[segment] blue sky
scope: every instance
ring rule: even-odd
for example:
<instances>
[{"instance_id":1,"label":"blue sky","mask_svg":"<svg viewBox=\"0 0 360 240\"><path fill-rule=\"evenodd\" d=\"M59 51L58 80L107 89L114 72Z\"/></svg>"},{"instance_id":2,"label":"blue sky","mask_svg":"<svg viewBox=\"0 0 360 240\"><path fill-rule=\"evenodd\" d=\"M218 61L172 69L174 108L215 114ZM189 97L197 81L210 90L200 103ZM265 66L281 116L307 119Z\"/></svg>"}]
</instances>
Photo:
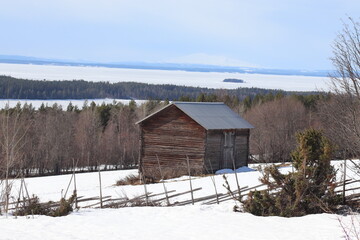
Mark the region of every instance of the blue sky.
<instances>
[{"instance_id":1,"label":"blue sky","mask_svg":"<svg viewBox=\"0 0 360 240\"><path fill-rule=\"evenodd\" d=\"M349 16L359 20L360 0L196 0L50 0L16 0L6 1L2 0L0 11L0 55L18 55L71 60L84 60L100 62L162 62L193 63L290 69L332 69L330 59L332 53L331 44L342 27L342 21Z\"/></svg>"}]
</instances>

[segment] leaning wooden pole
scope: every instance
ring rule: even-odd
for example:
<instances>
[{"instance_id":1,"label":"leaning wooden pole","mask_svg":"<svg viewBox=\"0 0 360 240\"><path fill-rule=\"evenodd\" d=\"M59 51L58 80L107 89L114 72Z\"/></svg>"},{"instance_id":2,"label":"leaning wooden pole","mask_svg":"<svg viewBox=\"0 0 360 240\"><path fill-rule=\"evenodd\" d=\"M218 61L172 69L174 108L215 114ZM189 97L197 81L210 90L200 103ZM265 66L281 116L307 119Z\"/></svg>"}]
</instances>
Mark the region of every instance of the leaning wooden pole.
<instances>
[{"instance_id":1,"label":"leaning wooden pole","mask_svg":"<svg viewBox=\"0 0 360 240\"><path fill-rule=\"evenodd\" d=\"M27 197L30 204L31 199L26 185L25 180L23 177L23 184L26 194Z\"/></svg>"},{"instance_id":2,"label":"leaning wooden pole","mask_svg":"<svg viewBox=\"0 0 360 240\"><path fill-rule=\"evenodd\" d=\"M76 169L78 162L78 160L76 164L75 163L73 158L73 172L74 188L74 192L73 192L75 196L75 207L77 210L78 206L77 193L76 178Z\"/></svg>"},{"instance_id":3,"label":"leaning wooden pole","mask_svg":"<svg viewBox=\"0 0 360 240\"><path fill-rule=\"evenodd\" d=\"M100 170L100 167L98 172L99 176L99 180L100 192L100 208L104 207L103 206L102 190L101 173Z\"/></svg>"},{"instance_id":4,"label":"leaning wooden pole","mask_svg":"<svg viewBox=\"0 0 360 240\"><path fill-rule=\"evenodd\" d=\"M31 199L26 185L25 180L23 177L23 184L26 194L26 195L28 199L29 204L31 204ZM33 219L34 217L33 210L31 210L32 216Z\"/></svg>"},{"instance_id":5,"label":"leaning wooden pole","mask_svg":"<svg viewBox=\"0 0 360 240\"><path fill-rule=\"evenodd\" d=\"M189 176L189 180L191 193L192 205L194 205L194 201L193 190L192 186L191 175L190 166L189 159L188 155L186 155L187 163L188 172Z\"/></svg>"},{"instance_id":6,"label":"leaning wooden pole","mask_svg":"<svg viewBox=\"0 0 360 240\"><path fill-rule=\"evenodd\" d=\"M164 182L164 176L162 172L161 166L157 153L156 155L158 164L160 175L161 175L162 181L163 186L166 199L167 205L168 207L170 204L170 202L168 196L167 189Z\"/></svg>"},{"instance_id":7,"label":"leaning wooden pole","mask_svg":"<svg viewBox=\"0 0 360 240\"><path fill-rule=\"evenodd\" d=\"M240 196L240 187L237 174L236 168L235 159L232 153L231 156L233 164L234 172L237 186L239 194L239 198Z\"/></svg>"},{"instance_id":8,"label":"leaning wooden pole","mask_svg":"<svg viewBox=\"0 0 360 240\"><path fill-rule=\"evenodd\" d=\"M217 204L219 204L219 199L217 190L216 183L214 175L212 175L211 178L212 181L214 186L215 191L216 199ZM211 174L215 174L213 170L212 164L210 160L210 159L208 160L209 162L211 173Z\"/></svg>"},{"instance_id":9,"label":"leaning wooden pole","mask_svg":"<svg viewBox=\"0 0 360 240\"><path fill-rule=\"evenodd\" d=\"M68 190L69 190L71 183L73 180L74 174L72 174L67 187L64 195L64 198L66 198Z\"/></svg>"},{"instance_id":10,"label":"leaning wooden pole","mask_svg":"<svg viewBox=\"0 0 360 240\"><path fill-rule=\"evenodd\" d=\"M142 170L140 174L141 175L141 179L143 183L145 194L146 206L150 205L149 204L149 201L148 196L149 198L147 190L146 182L144 174L145 174L144 169L142 166L141 169Z\"/></svg>"},{"instance_id":11,"label":"leaning wooden pole","mask_svg":"<svg viewBox=\"0 0 360 240\"><path fill-rule=\"evenodd\" d=\"M15 219L17 216L17 212L19 205L19 204L21 200L21 194L23 194L23 177L21 177L21 183L19 191L19 193L17 201L15 208Z\"/></svg>"},{"instance_id":12,"label":"leaning wooden pole","mask_svg":"<svg viewBox=\"0 0 360 240\"><path fill-rule=\"evenodd\" d=\"M345 197L346 187L346 174L347 162L345 157L344 162L344 170L343 185L343 192L342 196L343 200L342 198L343 202L343 205L345 205L346 201L346 195Z\"/></svg>"}]
</instances>

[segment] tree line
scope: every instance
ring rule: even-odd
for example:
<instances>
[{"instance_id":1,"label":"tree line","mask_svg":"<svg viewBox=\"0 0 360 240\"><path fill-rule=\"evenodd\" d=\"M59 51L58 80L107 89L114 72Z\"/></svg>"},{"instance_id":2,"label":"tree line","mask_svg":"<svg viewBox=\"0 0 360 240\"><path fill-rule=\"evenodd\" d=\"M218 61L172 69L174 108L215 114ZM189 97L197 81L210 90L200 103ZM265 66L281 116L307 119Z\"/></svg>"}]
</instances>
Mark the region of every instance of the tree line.
<instances>
[{"instance_id":1,"label":"tree line","mask_svg":"<svg viewBox=\"0 0 360 240\"><path fill-rule=\"evenodd\" d=\"M117 103L97 105L93 102L85 102L82 110L70 104L64 108L56 104L49 106L41 105L38 110L28 104L18 105L13 108L6 108L0 111L0 169L2 173L8 172L14 175L35 175L59 174L69 171L76 165L79 171L97 171L101 165L117 169L136 167L139 155L139 130L135 122L168 104L168 101L150 100L138 106L134 100L127 104ZM335 111L345 111L344 105L338 105L341 96L333 94L299 95L295 94L289 95L279 94L261 94L241 100L235 96L206 94L201 93L195 99L187 99L193 101L222 101L256 127L251 130L250 141L250 151L253 161L262 162L280 162L291 161L291 153L296 144L295 134L308 128L323 129L324 134L333 142L337 144L336 152L339 157L350 156L356 156L356 152L358 143L348 133L340 135L344 125L339 125L333 116ZM341 119L351 120L348 115L342 113Z\"/></svg>"},{"instance_id":2,"label":"tree line","mask_svg":"<svg viewBox=\"0 0 360 240\"><path fill-rule=\"evenodd\" d=\"M111 166L116 169L134 167L138 159L138 129L134 123L140 118L146 115L151 109L151 104L136 106L135 101L128 105L118 103L98 106L92 102L77 110L69 105L66 111L56 104L50 107L41 106L38 110L27 104L1 110L0 115L1 130L0 135L0 173L12 175L39 175L60 174L67 171L75 166L81 171L97 170L100 165Z\"/></svg>"},{"instance_id":3,"label":"tree line","mask_svg":"<svg viewBox=\"0 0 360 240\"><path fill-rule=\"evenodd\" d=\"M41 105L38 110L28 104L18 105L12 109L8 107L0 111L0 170L3 174L7 172L13 175L38 175L59 174L70 171L75 165L79 171L94 171L105 166L117 169L129 168L137 165L139 155L139 130L135 122L166 105L169 101L150 100L138 106L134 100L127 104L117 103L97 105L93 102L85 102L82 110L70 104L64 108L56 104L49 106ZM315 95L302 96L298 95L268 94L247 98L241 102L236 96L222 95L207 95L202 93L196 97L194 101L222 101L257 127L251 132L251 153L261 161L288 161L288 155L295 143L294 136L295 132L317 122L311 115L315 108L306 107L306 103L312 100L329 99L325 96Z\"/></svg>"},{"instance_id":4,"label":"tree line","mask_svg":"<svg viewBox=\"0 0 360 240\"><path fill-rule=\"evenodd\" d=\"M120 82L116 83L102 82L90 82L82 80L62 81L31 80L14 78L7 76L0 76L0 98L5 99L87 99L104 98L127 99L160 99L177 100L181 98L196 99L202 93L208 95L227 95L236 96L241 100L247 96L253 97L258 94L279 93L289 94L292 92L286 92L279 90L275 90L255 88L241 88L230 90L180 86L168 84L152 84L129 82ZM298 92L301 94L310 94L303 92Z\"/></svg>"}]
</instances>

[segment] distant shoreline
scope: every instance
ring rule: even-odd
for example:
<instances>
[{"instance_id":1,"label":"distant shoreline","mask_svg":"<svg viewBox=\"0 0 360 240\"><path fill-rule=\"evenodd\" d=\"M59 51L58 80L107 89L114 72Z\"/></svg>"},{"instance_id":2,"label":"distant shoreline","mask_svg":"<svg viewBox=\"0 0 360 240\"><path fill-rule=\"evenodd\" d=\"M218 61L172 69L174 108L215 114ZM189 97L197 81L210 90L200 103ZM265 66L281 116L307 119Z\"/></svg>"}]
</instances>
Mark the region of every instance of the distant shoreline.
<instances>
[{"instance_id":1,"label":"distant shoreline","mask_svg":"<svg viewBox=\"0 0 360 240\"><path fill-rule=\"evenodd\" d=\"M270 69L262 68L244 67L222 66L212 65L190 64L164 63L128 62L130 63L106 63L84 62L67 61L57 60L39 59L27 58L21 59L21 57L12 59L10 58L1 58L0 54L0 63L9 64L21 64L38 65L61 66L91 67L100 67L111 68L128 69L151 70L165 70L176 71L199 72L231 73L261 74L274 75L304 76L321 77L328 77L330 70L312 70L308 71L304 70L288 69Z\"/></svg>"},{"instance_id":2,"label":"distant shoreline","mask_svg":"<svg viewBox=\"0 0 360 240\"><path fill-rule=\"evenodd\" d=\"M123 68L117 68L82 66L39 65L37 64L22 64L0 63L0 75L5 76L10 76L18 79L22 79L46 81L65 81L82 80L92 82L106 82L113 83L128 82L163 85L170 84L172 85L219 89L256 88L291 91L328 91L328 87L329 77L321 77L290 75L281 75L253 73L209 72L201 72L178 70L135 69ZM223 82L224 79L241 79L245 82L240 84L239 83Z\"/></svg>"}]
</instances>

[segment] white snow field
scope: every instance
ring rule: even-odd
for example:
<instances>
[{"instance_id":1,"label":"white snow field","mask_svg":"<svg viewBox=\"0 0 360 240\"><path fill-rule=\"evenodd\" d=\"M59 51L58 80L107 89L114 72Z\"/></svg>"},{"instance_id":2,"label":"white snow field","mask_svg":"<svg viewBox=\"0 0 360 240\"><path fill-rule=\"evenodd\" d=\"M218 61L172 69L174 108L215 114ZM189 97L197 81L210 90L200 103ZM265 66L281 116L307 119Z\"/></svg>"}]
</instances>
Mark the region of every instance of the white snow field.
<instances>
[{"instance_id":1,"label":"white snow field","mask_svg":"<svg viewBox=\"0 0 360 240\"><path fill-rule=\"evenodd\" d=\"M83 208L64 217L31 216L27 217L0 216L0 239L132 239L154 239L158 240L179 239L194 239L198 240L221 239L247 239L261 240L284 239L289 240L302 239L342 239L346 237L343 228L350 228L346 231L351 235L353 221L359 231L360 215L344 216L329 214L318 214L292 218L270 217L259 217L246 213L235 213L232 209L236 203L232 200L215 205L204 205L198 202L193 205L170 207L132 207L116 209L105 209ZM62 175L58 176L29 178L25 180L30 193L38 195L42 201L57 200L61 197L61 190L66 188L72 175ZM144 195L144 186L114 186L115 181L131 174L137 174L137 170L116 171L102 172L103 196L110 195L114 197ZM99 188L98 173L84 173L76 175L78 195L88 197L99 196ZM214 188L211 179L208 175L207 177L194 177L192 181L193 188L203 187L200 191L194 193L195 198L214 194ZM241 186L255 186L259 184L260 171L249 171L244 171L239 170L237 175ZM189 190L188 176L175 179L167 180L166 185L168 191L174 190L178 193ZM157 193L163 192L163 184L148 184L147 188L148 192ZM215 175L218 192L227 193L222 185L224 181L222 175ZM232 188L236 189L234 172L226 175ZM190 194L170 199L172 202L190 199ZM13 191L16 196L19 186L19 180L14 180L13 185ZM280 171L285 172L291 171L292 167L283 167ZM348 170L347 174L351 177L356 174ZM340 166L341 162L337 162L335 166Z\"/></svg>"},{"instance_id":2,"label":"white snow field","mask_svg":"<svg viewBox=\"0 0 360 240\"><path fill-rule=\"evenodd\" d=\"M63 110L67 110L66 109L70 102L73 106L77 106L80 110L84 106L85 100L89 106L91 102L95 102L98 106L104 103L107 104L111 104L115 102L118 103L128 104L132 100L124 99L113 99L107 98L103 99L88 99L90 100L82 99L53 99L49 100L33 99L30 100L26 99L0 99L0 109L4 109L6 107L4 106L14 107L19 103L20 103L22 107L25 103L27 104L31 104L35 109L39 109L42 104L43 104L50 107L54 105L55 103L59 106L61 106ZM141 104L146 102L148 100L134 100L137 104Z\"/></svg>"},{"instance_id":3,"label":"white snow field","mask_svg":"<svg viewBox=\"0 0 360 240\"><path fill-rule=\"evenodd\" d=\"M112 83L128 81L155 84L171 84L187 86L229 89L234 89L240 87L254 87L270 89L280 89L290 91L314 91L323 90L327 91L329 88L329 78L325 77L298 76L292 75L273 75L257 74L235 73L203 72L196 72L165 70L153 70L133 69L117 68L70 66L42 65L20 64L10 64L0 63L0 75L6 75L18 78L44 80L77 80L81 79L89 81L107 81ZM246 83L240 83L222 82L227 78L243 79Z\"/></svg>"},{"instance_id":4,"label":"white snow field","mask_svg":"<svg viewBox=\"0 0 360 240\"><path fill-rule=\"evenodd\" d=\"M0 220L0 239L37 239L58 240L81 239L85 240L94 239L116 240L121 239L178 240L210 240L214 239L275 240L283 239L290 240L318 239L337 240L342 239L344 235L335 216L327 214L315 215L289 219L277 217L258 217L245 213L237 213L219 206L204 207L200 206L187 206L185 207L141 207L114 209L83 209L68 216L56 218L41 216L27 219L23 217L17 219L11 218Z\"/></svg>"}]
</instances>

